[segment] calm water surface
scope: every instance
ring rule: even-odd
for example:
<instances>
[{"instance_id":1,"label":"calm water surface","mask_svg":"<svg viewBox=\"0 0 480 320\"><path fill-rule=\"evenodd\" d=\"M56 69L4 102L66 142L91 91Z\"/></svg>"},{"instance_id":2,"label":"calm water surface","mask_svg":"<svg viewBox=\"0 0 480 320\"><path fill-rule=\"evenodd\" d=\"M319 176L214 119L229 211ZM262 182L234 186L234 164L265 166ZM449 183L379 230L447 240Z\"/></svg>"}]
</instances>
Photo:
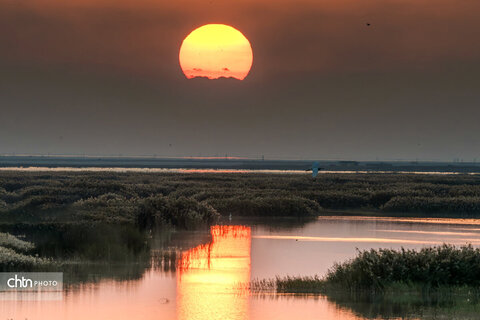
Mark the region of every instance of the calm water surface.
<instances>
[{"instance_id":1,"label":"calm water surface","mask_svg":"<svg viewBox=\"0 0 480 320\"><path fill-rule=\"evenodd\" d=\"M210 237L200 245L182 251L177 262L177 269L165 271L160 268L150 268L139 279L122 281L104 280L94 283L73 286L65 290L62 301L0 301L1 319L120 319L152 320L157 319L223 320L272 319L320 319L331 320L363 319L362 313L340 305L323 296L262 295L251 293L240 284L255 279L271 278L277 275L322 275L336 262L341 262L353 257L358 249L381 248L418 248L444 243L460 245L470 243L480 247L480 222L475 220L339 217L322 217L315 221L296 226L288 225L269 227L259 224L238 224L215 226L210 229Z\"/></svg>"}]
</instances>

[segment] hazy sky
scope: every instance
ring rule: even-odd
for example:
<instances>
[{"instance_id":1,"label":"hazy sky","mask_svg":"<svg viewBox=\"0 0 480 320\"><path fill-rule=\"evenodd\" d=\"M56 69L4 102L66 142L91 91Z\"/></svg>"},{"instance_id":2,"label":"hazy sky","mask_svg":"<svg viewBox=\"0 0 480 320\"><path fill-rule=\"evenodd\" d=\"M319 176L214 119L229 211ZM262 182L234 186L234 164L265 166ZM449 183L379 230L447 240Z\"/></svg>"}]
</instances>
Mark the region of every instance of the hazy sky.
<instances>
[{"instance_id":1,"label":"hazy sky","mask_svg":"<svg viewBox=\"0 0 480 320\"><path fill-rule=\"evenodd\" d=\"M480 158L480 0L177 0L0 0L0 154L9 153L188 156L225 155L274 158L361 159L434 159L443 160ZM186 80L179 66L178 52L183 39L195 28L207 23L221 23L235 26L250 40L254 55L253 69L245 80Z\"/></svg>"}]
</instances>

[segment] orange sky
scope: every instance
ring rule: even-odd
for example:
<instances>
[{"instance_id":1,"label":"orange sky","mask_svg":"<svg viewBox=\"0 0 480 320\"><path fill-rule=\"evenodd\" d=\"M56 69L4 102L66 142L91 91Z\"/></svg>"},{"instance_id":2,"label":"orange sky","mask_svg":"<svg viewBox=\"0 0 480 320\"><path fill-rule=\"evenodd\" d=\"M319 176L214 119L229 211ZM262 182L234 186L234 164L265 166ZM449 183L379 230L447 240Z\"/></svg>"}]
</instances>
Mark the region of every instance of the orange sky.
<instances>
[{"instance_id":1,"label":"orange sky","mask_svg":"<svg viewBox=\"0 0 480 320\"><path fill-rule=\"evenodd\" d=\"M0 0L0 103L3 107L0 122L1 152L30 153L67 153L182 156L211 156L228 154L251 157L294 158L443 160L480 158L478 141L479 127L475 120L479 118L480 30L480 0L422 0L292 0L172 1L38 0L20 1ZM179 65L179 51L183 40L193 29L208 23L222 23L235 26L249 39L254 51L254 61L248 77L239 84L221 81L213 87L201 81L187 81Z\"/></svg>"},{"instance_id":2,"label":"orange sky","mask_svg":"<svg viewBox=\"0 0 480 320\"><path fill-rule=\"evenodd\" d=\"M1 0L0 6L3 46L1 55L13 61L81 66L94 69L98 67L172 77L170 67L175 61L181 42L194 28L207 23L225 23L238 27L257 49L259 73L322 72L342 71L347 72L370 69L387 70L408 66L412 68L436 67L440 63L451 60L470 61L479 57L480 47L476 33L480 26L478 15L480 3L474 0L465 0L460 3L448 0L437 0L434 5L428 0L410 0L396 1L368 0L360 2L352 0L330 1L248 0L228 2L213 1L208 4L192 0L178 1L101 1L86 0L65 2L60 0L17 2ZM372 24L370 28L365 27L366 21Z\"/></svg>"}]
</instances>

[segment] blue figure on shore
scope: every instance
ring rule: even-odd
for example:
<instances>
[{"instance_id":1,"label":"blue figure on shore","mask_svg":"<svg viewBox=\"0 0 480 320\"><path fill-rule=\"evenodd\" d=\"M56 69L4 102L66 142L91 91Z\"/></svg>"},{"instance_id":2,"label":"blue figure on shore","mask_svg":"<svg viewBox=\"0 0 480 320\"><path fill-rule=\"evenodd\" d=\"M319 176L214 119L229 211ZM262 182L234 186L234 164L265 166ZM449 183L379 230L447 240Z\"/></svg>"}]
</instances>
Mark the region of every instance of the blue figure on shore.
<instances>
[{"instance_id":1,"label":"blue figure on shore","mask_svg":"<svg viewBox=\"0 0 480 320\"><path fill-rule=\"evenodd\" d=\"M319 168L319 164L316 160L312 165L312 177L315 178L317 177L319 170L322 170Z\"/></svg>"}]
</instances>

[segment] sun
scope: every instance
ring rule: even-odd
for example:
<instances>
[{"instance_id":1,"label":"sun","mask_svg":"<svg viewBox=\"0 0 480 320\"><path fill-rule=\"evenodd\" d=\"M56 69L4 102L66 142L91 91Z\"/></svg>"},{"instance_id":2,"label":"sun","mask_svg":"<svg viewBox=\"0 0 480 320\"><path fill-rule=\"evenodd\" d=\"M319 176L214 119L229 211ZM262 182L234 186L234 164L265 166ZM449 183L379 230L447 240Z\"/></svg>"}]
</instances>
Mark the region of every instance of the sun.
<instances>
[{"instance_id":1,"label":"sun","mask_svg":"<svg viewBox=\"0 0 480 320\"><path fill-rule=\"evenodd\" d=\"M179 52L179 60L181 68L186 77L190 79L197 77L205 77L209 79L217 79L222 77L243 80L248 74L251 68L253 61L253 53L251 45L248 39L238 30L230 26L222 24L208 24L198 28L193 31L184 39Z\"/></svg>"}]
</instances>

